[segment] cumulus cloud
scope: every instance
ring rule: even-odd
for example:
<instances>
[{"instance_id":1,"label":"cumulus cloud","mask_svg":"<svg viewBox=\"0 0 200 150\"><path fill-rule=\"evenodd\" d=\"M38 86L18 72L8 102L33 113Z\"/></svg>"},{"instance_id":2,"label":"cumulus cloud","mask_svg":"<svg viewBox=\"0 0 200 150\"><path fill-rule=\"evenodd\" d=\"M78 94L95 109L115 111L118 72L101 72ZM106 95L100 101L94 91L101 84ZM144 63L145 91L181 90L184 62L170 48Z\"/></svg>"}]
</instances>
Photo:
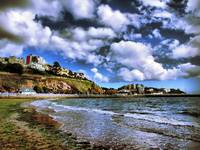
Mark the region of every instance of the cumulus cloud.
<instances>
[{"instance_id":1,"label":"cumulus cloud","mask_svg":"<svg viewBox=\"0 0 200 150\"><path fill-rule=\"evenodd\" d=\"M154 29L152 33L155 38L162 38L162 35L161 35L159 30L157 29L155 29L155 31Z\"/></svg>"},{"instance_id":2,"label":"cumulus cloud","mask_svg":"<svg viewBox=\"0 0 200 150\"><path fill-rule=\"evenodd\" d=\"M33 10L35 14L42 16L48 16L52 17L57 18L60 16L60 12L62 11L62 5L60 1L56 0L29 0L31 4L31 8L28 8Z\"/></svg>"},{"instance_id":3,"label":"cumulus cloud","mask_svg":"<svg viewBox=\"0 0 200 150\"><path fill-rule=\"evenodd\" d=\"M190 65L187 65L187 69L183 69L185 68L183 64L178 66L171 69L165 69L162 64L159 63L155 61L154 57L152 55L152 48L148 45L142 44L144 43L139 43L131 41L120 41L122 42L112 44L111 47L112 54L111 59L124 67L120 68L118 72L118 76L122 78L124 81L145 80L152 80L152 79L156 80L160 80L175 79L178 77L184 77L188 75L190 75L186 73L189 69L195 69L193 68L197 66Z\"/></svg>"},{"instance_id":4,"label":"cumulus cloud","mask_svg":"<svg viewBox=\"0 0 200 150\"><path fill-rule=\"evenodd\" d=\"M196 0L188 0L187 7L187 12L191 14L180 16L170 10L166 3L169 0L154 0L153 2L148 0L140 0L142 5L138 10L142 10L140 14L134 14L123 12L119 10L115 10L108 5L101 4L97 6L96 0L37 0L28 0L31 4L23 8L19 8L5 9L5 11L0 13L0 30L3 30L10 35L5 36L0 41L0 56L8 56L12 55L19 56L23 53L23 49L30 46L40 48L58 53L65 58L92 64L95 68L91 69L94 75L94 79L103 82L108 82L109 78L104 76L96 67L100 65L111 72L115 76L119 76L123 81L146 80L150 80L154 79L159 80L174 79L178 77L198 76L199 68L191 63L180 64L176 66L172 66L170 69L166 69L163 64L159 63L157 58L154 58L155 50L150 44L145 44L152 42L145 39L140 27L147 27L151 32L152 37L163 42L159 45L167 47L171 50L171 59L175 61L180 58L187 58L199 55L199 50L200 44L199 39L200 28L198 19L199 13L199 2ZM78 24L74 24L66 29L69 36L65 36L59 31L50 30L50 27L42 25L42 20L35 22L35 15L44 16L53 21L64 21L60 14L64 8L72 14ZM183 43L177 39L166 39L160 33L162 28L177 30L183 30L187 34L196 34L188 43ZM96 21L102 25L82 26L82 21ZM163 21L163 28L153 27L149 24ZM10 38L11 35L19 37L18 43ZM123 38L120 42L112 42L119 40L118 37ZM166 51L162 51L165 55ZM109 48L104 49L105 46Z\"/></svg>"},{"instance_id":5,"label":"cumulus cloud","mask_svg":"<svg viewBox=\"0 0 200 150\"><path fill-rule=\"evenodd\" d=\"M200 1L198 0L188 0L186 11L188 12L192 12L195 16L200 17Z\"/></svg>"},{"instance_id":6,"label":"cumulus cloud","mask_svg":"<svg viewBox=\"0 0 200 150\"><path fill-rule=\"evenodd\" d=\"M48 44L49 39L51 35L51 31L50 28L46 27L43 27L42 25L35 22L34 21L35 16L32 12L27 10L23 11L19 10L9 10L2 13L0 15L0 23L3 28L7 31L22 38L25 42L25 44L30 45L28 46L33 46L41 44Z\"/></svg>"},{"instance_id":7,"label":"cumulus cloud","mask_svg":"<svg viewBox=\"0 0 200 150\"><path fill-rule=\"evenodd\" d=\"M160 76L164 71L162 65L156 62L155 61L153 56L152 55L152 50L151 46L136 42L130 41L122 41L118 43L113 43L111 46L112 56L112 60L116 61L121 64L127 67L132 69L136 69L144 73L145 80L146 79L158 79Z\"/></svg>"},{"instance_id":8,"label":"cumulus cloud","mask_svg":"<svg viewBox=\"0 0 200 150\"><path fill-rule=\"evenodd\" d=\"M93 0L62 0L62 3L69 12L72 13L73 16L77 19L84 19L93 18L94 16L95 4Z\"/></svg>"},{"instance_id":9,"label":"cumulus cloud","mask_svg":"<svg viewBox=\"0 0 200 150\"><path fill-rule=\"evenodd\" d=\"M162 8L166 8L166 3L160 0L152 0L154 1L146 0L140 0L144 5L145 6L157 7Z\"/></svg>"},{"instance_id":10,"label":"cumulus cloud","mask_svg":"<svg viewBox=\"0 0 200 150\"><path fill-rule=\"evenodd\" d=\"M121 68L118 72L118 76L120 77L125 81L129 82L139 80L137 81L141 81L145 79L144 74L140 71L136 69L130 70L126 68Z\"/></svg>"},{"instance_id":11,"label":"cumulus cloud","mask_svg":"<svg viewBox=\"0 0 200 150\"><path fill-rule=\"evenodd\" d=\"M187 58L196 56L200 53L199 52L198 48L193 47L189 45L181 45L172 50L172 57L176 59L183 58Z\"/></svg>"},{"instance_id":12,"label":"cumulus cloud","mask_svg":"<svg viewBox=\"0 0 200 150\"><path fill-rule=\"evenodd\" d=\"M100 23L101 22L106 25L111 27L115 30L117 31L121 30L127 25L130 23L129 20L126 15L122 13L118 10L114 11L115 10L111 10L113 9L107 5L100 5L98 8L98 9L97 13L100 19Z\"/></svg>"},{"instance_id":13,"label":"cumulus cloud","mask_svg":"<svg viewBox=\"0 0 200 150\"><path fill-rule=\"evenodd\" d=\"M76 28L73 30L72 31L74 38L75 39L79 41L84 41L92 38L93 39L103 39L103 40L107 39L111 39L116 37L116 35L114 31L112 29L108 28L100 28L102 27L97 28L93 27L89 27L89 29L87 30L82 29L84 28Z\"/></svg>"},{"instance_id":14,"label":"cumulus cloud","mask_svg":"<svg viewBox=\"0 0 200 150\"><path fill-rule=\"evenodd\" d=\"M167 18L171 19L173 16L173 14L165 10L155 10L152 15L154 17L162 18L166 19Z\"/></svg>"},{"instance_id":15,"label":"cumulus cloud","mask_svg":"<svg viewBox=\"0 0 200 150\"><path fill-rule=\"evenodd\" d=\"M100 73L97 68L92 68L91 71L92 72L94 73L94 80L101 82L108 82L109 80L109 78Z\"/></svg>"},{"instance_id":16,"label":"cumulus cloud","mask_svg":"<svg viewBox=\"0 0 200 150\"><path fill-rule=\"evenodd\" d=\"M16 56L21 56L21 55L23 52L23 45L12 43L8 42L10 41L5 40L1 40L0 43L0 55L1 57Z\"/></svg>"}]
</instances>

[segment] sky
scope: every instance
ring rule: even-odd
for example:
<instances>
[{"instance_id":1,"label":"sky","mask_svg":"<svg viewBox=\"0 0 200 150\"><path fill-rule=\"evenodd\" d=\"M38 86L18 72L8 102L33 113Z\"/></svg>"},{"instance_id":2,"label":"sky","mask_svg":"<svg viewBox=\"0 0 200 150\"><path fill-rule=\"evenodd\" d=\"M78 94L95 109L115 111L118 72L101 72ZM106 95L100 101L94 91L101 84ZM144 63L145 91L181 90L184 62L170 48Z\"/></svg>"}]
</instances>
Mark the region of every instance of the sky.
<instances>
[{"instance_id":1,"label":"sky","mask_svg":"<svg viewBox=\"0 0 200 150\"><path fill-rule=\"evenodd\" d=\"M46 60L46 62L52 64L55 60L59 61L61 65L73 71L82 72L90 79L95 81L101 86L117 88L122 85L132 83L141 83L147 86L173 88L179 88L189 93L200 93L200 89L199 85L200 81L200 0L103 0L14 0L1 0L0 5L0 57L6 57L11 56L24 57L29 54L40 55Z\"/></svg>"}]
</instances>

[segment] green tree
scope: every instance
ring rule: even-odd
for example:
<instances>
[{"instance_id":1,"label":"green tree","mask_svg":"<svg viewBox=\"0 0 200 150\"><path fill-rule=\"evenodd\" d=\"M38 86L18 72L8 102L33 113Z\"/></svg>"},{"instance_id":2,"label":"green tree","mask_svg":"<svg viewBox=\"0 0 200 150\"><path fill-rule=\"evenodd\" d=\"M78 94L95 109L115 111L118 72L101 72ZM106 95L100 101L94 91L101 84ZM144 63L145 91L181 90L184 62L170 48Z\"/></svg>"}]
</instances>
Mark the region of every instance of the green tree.
<instances>
[{"instance_id":1,"label":"green tree","mask_svg":"<svg viewBox=\"0 0 200 150\"><path fill-rule=\"evenodd\" d=\"M22 65L17 63L11 64L10 63L6 65L5 70L6 71L13 73L23 74L24 70L23 66Z\"/></svg>"},{"instance_id":2,"label":"green tree","mask_svg":"<svg viewBox=\"0 0 200 150\"><path fill-rule=\"evenodd\" d=\"M57 68L61 68L60 64L58 64L60 63L56 61L53 63L53 67Z\"/></svg>"},{"instance_id":3,"label":"green tree","mask_svg":"<svg viewBox=\"0 0 200 150\"><path fill-rule=\"evenodd\" d=\"M44 93L44 92L43 88L37 85L36 86L35 85L33 89L38 93Z\"/></svg>"}]
</instances>

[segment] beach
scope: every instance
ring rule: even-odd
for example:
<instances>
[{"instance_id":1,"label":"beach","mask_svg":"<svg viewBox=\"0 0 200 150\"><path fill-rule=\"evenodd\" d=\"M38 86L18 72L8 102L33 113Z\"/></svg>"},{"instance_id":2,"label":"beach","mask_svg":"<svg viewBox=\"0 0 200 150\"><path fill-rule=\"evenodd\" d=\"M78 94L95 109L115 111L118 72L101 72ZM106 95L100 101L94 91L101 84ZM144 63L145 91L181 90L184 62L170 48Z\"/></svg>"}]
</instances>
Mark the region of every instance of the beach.
<instances>
[{"instance_id":1,"label":"beach","mask_svg":"<svg viewBox=\"0 0 200 150\"><path fill-rule=\"evenodd\" d=\"M57 121L53 120L53 118L48 115L41 114L35 111L35 108L31 107L25 108L20 106L35 100L31 99L0 99L0 150L23 149L37 149L47 150L45 149L52 150L69 150L78 149L76 150L85 149L102 149L97 147L91 147L89 143L83 141L77 140L75 136L70 133L61 133L59 129L60 125Z\"/></svg>"},{"instance_id":2,"label":"beach","mask_svg":"<svg viewBox=\"0 0 200 150\"><path fill-rule=\"evenodd\" d=\"M22 148L27 149L109 149L127 149L182 149L198 149L200 146L200 119L199 121L200 112L199 108L200 102L198 97L153 97L147 98L143 97L109 98L75 98L61 98L53 99L51 98L42 100L34 99L0 99L0 105L1 116L0 131L1 137L0 141L1 149L18 149Z\"/></svg>"}]
</instances>

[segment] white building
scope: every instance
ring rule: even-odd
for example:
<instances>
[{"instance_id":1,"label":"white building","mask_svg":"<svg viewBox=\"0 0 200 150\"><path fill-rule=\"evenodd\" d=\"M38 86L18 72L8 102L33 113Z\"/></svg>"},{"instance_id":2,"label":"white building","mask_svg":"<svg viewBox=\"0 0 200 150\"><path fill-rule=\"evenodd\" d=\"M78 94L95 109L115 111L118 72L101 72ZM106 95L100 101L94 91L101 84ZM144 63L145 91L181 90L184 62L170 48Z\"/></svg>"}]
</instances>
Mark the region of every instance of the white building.
<instances>
[{"instance_id":1,"label":"white building","mask_svg":"<svg viewBox=\"0 0 200 150\"><path fill-rule=\"evenodd\" d=\"M24 95L33 95L37 93L32 89L28 88L22 88L21 90L20 88L20 93Z\"/></svg>"},{"instance_id":2,"label":"white building","mask_svg":"<svg viewBox=\"0 0 200 150\"><path fill-rule=\"evenodd\" d=\"M30 68L35 69L41 71L45 71L45 67L41 64L37 63L31 63L29 66Z\"/></svg>"}]
</instances>

